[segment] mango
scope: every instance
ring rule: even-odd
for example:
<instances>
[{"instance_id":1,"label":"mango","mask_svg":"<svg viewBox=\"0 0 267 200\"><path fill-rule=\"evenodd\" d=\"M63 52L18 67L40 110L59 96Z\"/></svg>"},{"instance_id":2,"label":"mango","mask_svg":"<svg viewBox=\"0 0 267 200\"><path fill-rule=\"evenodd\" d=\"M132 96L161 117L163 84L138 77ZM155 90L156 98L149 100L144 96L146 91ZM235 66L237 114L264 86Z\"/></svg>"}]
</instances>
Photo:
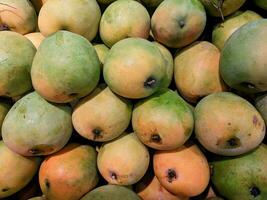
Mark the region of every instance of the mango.
<instances>
[{"instance_id":1,"label":"mango","mask_svg":"<svg viewBox=\"0 0 267 200\"><path fill-rule=\"evenodd\" d=\"M41 8L38 18L38 25L41 33L46 37L60 30L64 30L72 32L80 35L86 38L90 41L96 36L101 16L100 8L96 1L97 0L48 0Z\"/></svg>"},{"instance_id":2,"label":"mango","mask_svg":"<svg viewBox=\"0 0 267 200\"><path fill-rule=\"evenodd\" d=\"M238 10L246 1L247 0L200 0L203 5L204 5L206 10L209 15L217 17L223 17L231 14Z\"/></svg>"},{"instance_id":3,"label":"mango","mask_svg":"<svg viewBox=\"0 0 267 200\"><path fill-rule=\"evenodd\" d=\"M31 180L37 171L38 171L41 160L39 157L25 157L18 154L12 151L6 146L2 140L0 142L0 171L1 169L0 178L0 198L8 197L17 192L27 185Z\"/></svg>"},{"instance_id":4,"label":"mango","mask_svg":"<svg viewBox=\"0 0 267 200\"><path fill-rule=\"evenodd\" d=\"M145 174L148 168L150 156L147 148L142 144L134 133L124 134L118 138L109 142L103 144L99 150L97 161L98 170L106 181L112 184L121 185L131 185L137 183Z\"/></svg>"},{"instance_id":5,"label":"mango","mask_svg":"<svg viewBox=\"0 0 267 200\"><path fill-rule=\"evenodd\" d=\"M145 177L146 179L140 181L142 182L138 182L136 186L136 191L138 195L143 199L141 200L189 200L189 197L178 196L171 193L162 186L159 182L156 176L151 176L153 177Z\"/></svg>"},{"instance_id":6,"label":"mango","mask_svg":"<svg viewBox=\"0 0 267 200\"><path fill-rule=\"evenodd\" d=\"M232 156L240 155L248 152L256 148L262 141L265 135L265 124L263 119L260 114L252 104L238 95L228 92L218 92L210 95L202 99L197 105L195 109L195 134L200 143L208 150L219 155Z\"/></svg>"},{"instance_id":7,"label":"mango","mask_svg":"<svg viewBox=\"0 0 267 200\"><path fill-rule=\"evenodd\" d=\"M77 34L66 31L58 31L58 32L45 39L40 46L34 58L31 72L31 76L34 89L44 98L52 102L59 103L66 103L85 96L89 94L97 86L100 75L100 63L97 54L92 45L87 39Z\"/></svg>"},{"instance_id":8,"label":"mango","mask_svg":"<svg viewBox=\"0 0 267 200\"><path fill-rule=\"evenodd\" d=\"M32 92L19 100L14 104L6 116L2 126L2 137L4 142L10 149L19 154L26 156L48 155L58 151L65 146L72 134L71 111L70 107L65 105L57 105L49 103L35 92Z\"/></svg>"},{"instance_id":9,"label":"mango","mask_svg":"<svg viewBox=\"0 0 267 200\"><path fill-rule=\"evenodd\" d=\"M266 157L267 153L267 147L265 144L261 144L259 147L249 153L240 156L232 157L226 157L214 158L214 161L211 162L212 170L212 174L211 178L212 182L219 194L220 194L227 199L232 200L238 200L242 199L247 200L263 200L267 199L267 169L266 171L267 161Z\"/></svg>"},{"instance_id":10,"label":"mango","mask_svg":"<svg viewBox=\"0 0 267 200\"><path fill-rule=\"evenodd\" d=\"M27 0L0 0L0 31L7 30L13 31L22 34L26 34L35 31L37 26L37 16L34 8L31 2Z\"/></svg>"},{"instance_id":11,"label":"mango","mask_svg":"<svg viewBox=\"0 0 267 200\"><path fill-rule=\"evenodd\" d=\"M17 96L22 95L28 91L32 90L32 85L31 80L30 73L32 62L36 52L36 49L31 42L22 35L18 33L10 31L0 31L0 91L0 96L14 97Z\"/></svg>"},{"instance_id":12,"label":"mango","mask_svg":"<svg viewBox=\"0 0 267 200\"><path fill-rule=\"evenodd\" d=\"M131 119L132 111L132 104L130 101L123 98L115 94L107 87L103 89L98 87L95 91L85 98L80 101L75 107L72 115L72 119L73 125L77 132L82 136L90 140L103 142L111 140L117 137L124 132L130 123Z\"/></svg>"},{"instance_id":13,"label":"mango","mask_svg":"<svg viewBox=\"0 0 267 200\"><path fill-rule=\"evenodd\" d=\"M96 158L97 154L94 148L88 145L81 145L77 143L69 143L68 145L56 153L45 158L40 167L39 174L39 182L43 193L47 199L64 200L76 200L81 198L85 194L91 190L97 185L98 181L98 176L96 162Z\"/></svg>"},{"instance_id":14,"label":"mango","mask_svg":"<svg viewBox=\"0 0 267 200\"><path fill-rule=\"evenodd\" d=\"M112 47L117 42L128 37L138 37L146 39L149 35L150 27L150 17L148 12L144 6L140 3L136 1L130 0L117 0L108 6L105 10L101 18L99 29L100 36L102 40L108 47Z\"/></svg>"},{"instance_id":15,"label":"mango","mask_svg":"<svg viewBox=\"0 0 267 200\"><path fill-rule=\"evenodd\" d=\"M267 10L267 1L265 0L254 0L254 3L259 7L265 10Z\"/></svg>"},{"instance_id":16,"label":"mango","mask_svg":"<svg viewBox=\"0 0 267 200\"><path fill-rule=\"evenodd\" d=\"M197 103L198 100L212 93L226 91L227 89L226 85L220 77L219 70L220 51L217 47L210 43L206 41L201 41L193 44L182 50L175 56L174 63L174 77L177 89L184 98L188 101L192 103Z\"/></svg>"},{"instance_id":17,"label":"mango","mask_svg":"<svg viewBox=\"0 0 267 200\"><path fill-rule=\"evenodd\" d=\"M216 46L221 50L222 50L225 43L230 36L243 25L252 21L257 20L262 18L260 15L255 12L250 10L245 10L247 11L238 11L225 19L226 20L216 25L212 32L212 43Z\"/></svg>"},{"instance_id":18,"label":"mango","mask_svg":"<svg viewBox=\"0 0 267 200\"><path fill-rule=\"evenodd\" d=\"M155 40L169 47L174 48L178 48L183 47L191 43L197 39L201 35L204 30L206 23L206 13L204 8L202 4L197 0L164 0L156 9L152 16L151 21L151 29Z\"/></svg>"},{"instance_id":19,"label":"mango","mask_svg":"<svg viewBox=\"0 0 267 200\"><path fill-rule=\"evenodd\" d=\"M188 196L195 196L201 194L205 190L208 185L210 177L210 171L208 162L204 155L200 150L195 144L188 143L178 148L173 150L163 151L156 151L153 157L153 162L154 172L160 183L164 188L173 194L177 195Z\"/></svg>"},{"instance_id":20,"label":"mango","mask_svg":"<svg viewBox=\"0 0 267 200\"><path fill-rule=\"evenodd\" d=\"M116 185L104 185L95 189L87 194L83 197L82 196L81 200L122 200L142 200L138 197L139 196L129 189L125 187Z\"/></svg>"},{"instance_id":21,"label":"mango","mask_svg":"<svg viewBox=\"0 0 267 200\"><path fill-rule=\"evenodd\" d=\"M267 39L266 35L267 27L267 19L260 19L248 23L244 25L232 34L225 44L225 45L221 53L220 64L220 73L224 81L231 87L242 92L250 94L267 91L267 74L265 73L267 69L267 59L266 54L267 50ZM254 49L253 51L250 49Z\"/></svg>"},{"instance_id":22,"label":"mango","mask_svg":"<svg viewBox=\"0 0 267 200\"><path fill-rule=\"evenodd\" d=\"M190 109L181 97L175 92L169 89L165 89L158 92L149 97L138 102L135 106L133 111L132 120L132 126L134 131L138 137L143 143L152 148L160 150L168 150L175 149L181 146L188 140L191 135L193 130L194 124L193 114Z\"/></svg>"},{"instance_id":23,"label":"mango","mask_svg":"<svg viewBox=\"0 0 267 200\"><path fill-rule=\"evenodd\" d=\"M166 88L166 79L168 79L166 64L164 57L159 48L152 43L144 39L140 38L128 38L120 41L113 45L109 52L105 61L104 67L103 71L104 79L106 83L112 91L121 96L128 98L134 99L143 98L149 96L165 85Z\"/></svg>"}]
</instances>

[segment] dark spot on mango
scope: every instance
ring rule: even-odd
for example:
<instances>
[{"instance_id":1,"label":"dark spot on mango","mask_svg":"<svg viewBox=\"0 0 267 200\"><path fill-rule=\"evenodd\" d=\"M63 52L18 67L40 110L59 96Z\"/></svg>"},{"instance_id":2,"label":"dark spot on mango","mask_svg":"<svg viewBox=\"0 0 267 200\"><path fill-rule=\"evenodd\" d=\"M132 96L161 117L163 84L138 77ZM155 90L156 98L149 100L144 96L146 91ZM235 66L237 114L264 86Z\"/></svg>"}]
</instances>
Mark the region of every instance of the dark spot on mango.
<instances>
[{"instance_id":1,"label":"dark spot on mango","mask_svg":"<svg viewBox=\"0 0 267 200\"><path fill-rule=\"evenodd\" d=\"M115 172L111 172L110 174L112 179L115 180L117 180L117 174Z\"/></svg>"},{"instance_id":2,"label":"dark spot on mango","mask_svg":"<svg viewBox=\"0 0 267 200\"><path fill-rule=\"evenodd\" d=\"M230 149L237 148L241 146L241 142L239 138L235 136L232 137L228 139L222 138L221 139L217 141L216 145L224 149Z\"/></svg>"},{"instance_id":3,"label":"dark spot on mango","mask_svg":"<svg viewBox=\"0 0 267 200\"><path fill-rule=\"evenodd\" d=\"M156 83L157 83L156 79L152 76L150 76L144 83L144 87L147 88L151 88L155 87Z\"/></svg>"},{"instance_id":4,"label":"dark spot on mango","mask_svg":"<svg viewBox=\"0 0 267 200\"><path fill-rule=\"evenodd\" d=\"M79 93L72 93L67 96L71 97L74 97L79 95Z\"/></svg>"},{"instance_id":5,"label":"dark spot on mango","mask_svg":"<svg viewBox=\"0 0 267 200\"><path fill-rule=\"evenodd\" d=\"M10 188L6 187L4 188L0 191L5 192L9 191Z\"/></svg>"},{"instance_id":6,"label":"dark spot on mango","mask_svg":"<svg viewBox=\"0 0 267 200\"><path fill-rule=\"evenodd\" d=\"M254 185L251 189L250 187L250 194L255 198L261 194L261 192L259 188L255 186Z\"/></svg>"},{"instance_id":7,"label":"dark spot on mango","mask_svg":"<svg viewBox=\"0 0 267 200\"><path fill-rule=\"evenodd\" d=\"M231 139L227 140L227 146L235 148L240 146L240 139L236 137L232 137L234 138L229 138Z\"/></svg>"},{"instance_id":8,"label":"dark spot on mango","mask_svg":"<svg viewBox=\"0 0 267 200\"><path fill-rule=\"evenodd\" d=\"M29 154L30 153L33 155L37 155L43 152L41 150L36 148L33 148L29 150Z\"/></svg>"},{"instance_id":9,"label":"dark spot on mango","mask_svg":"<svg viewBox=\"0 0 267 200\"><path fill-rule=\"evenodd\" d=\"M0 24L0 31L6 31L10 30L8 25L4 24Z\"/></svg>"},{"instance_id":10,"label":"dark spot on mango","mask_svg":"<svg viewBox=\"0 0 267 200\"><path fill-rule=\"evenodd\" d=\"M256 86L254 84L247 82L244 82L240 83L240 86L251 89L256 89Z\"/></svg>"},{"instance_id":11,"label":"dark spot on mango","mask_svg":"<svg viewBox=\"0 0 267 200\"><path fill-rule=\"evenodd\" d=\"M92 132L94 136L94 140L101 137L102 130L100 128L96 128L92 130Z\"/></svg>"},{"instance_id":12,"label":"dark spot on mango","mask_svg":"<svg viewBox=\"0 0 267 200\"><path fill-rule=\"evenodd\" d=\"M173 169L168 169L167 174L168 181L169 183L173 182L174 179L177 179L177 175L175 170Z\"/></svg>"},{"instance_id":13,"label":"dark spot on mango","mask_svg":"<svg viewBox=\"0 0 267 200\"><path fill-rule=\"evenodd\" d=\"M178 23L180 28L183 28L185 25L185 21L183 20L179 20L179 22Z\"/></svg>"},{"instance_id":14,"label":"dark spot on mango","mask_svg":"<svg viewBox=\"0 0 267 200\"><path fill-rule=\"evenodd\" d=\"M33 146L31 149L30 148L28 152L33 155L42 155L46 152L51 152L55 149L53 147L48 145L43 144L39 145Z\"/></svg>"},{"instance_id":15,"label":"dark spot on mango","mask_svg":"<svg viewBox=\"0 0 267 200\"><path fill-rule=\"evenodd\" d=\"M46 177L45 181L45 185L47 189L50 189L50 183L48 179Z\"/></svg>"},{"instance_id":16,"label":"dark spot on mango","mask_svg":"<svg viewBox=\"0 0 267 200\"><path fill-rule=\"evenodd\" d=\"M229 122L226 124L230 126L232 124Z\"/></svg>"},{"instance_id":17,"label":"dark spot on mango","mask_svg":"<svg viewBox=\"0 0 267 200\"><path fill-rule=\"evenodd\" d=\"M152 141L150 142L161 143L162 141L162 140L159 134L152 134L150 140Z\"/></svg>"}]
</instances>

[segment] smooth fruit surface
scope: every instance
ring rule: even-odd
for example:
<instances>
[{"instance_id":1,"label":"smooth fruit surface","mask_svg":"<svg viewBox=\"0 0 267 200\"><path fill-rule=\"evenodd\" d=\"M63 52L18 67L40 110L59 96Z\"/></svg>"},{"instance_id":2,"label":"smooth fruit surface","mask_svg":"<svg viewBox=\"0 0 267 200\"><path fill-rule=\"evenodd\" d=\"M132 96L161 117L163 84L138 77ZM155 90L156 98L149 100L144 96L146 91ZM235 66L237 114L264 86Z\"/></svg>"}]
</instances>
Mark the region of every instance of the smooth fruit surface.
<instances>
[{"instance_id":1,"label":"smooth fruit surface","mask_svg":"<svg viewBox=\"0 0 267 200\"><path fill-rule=\"evenodd\" d=\"M100 62L92 44L85 38L77 34L66 31L58 31L58 32L45 39L39 48L34 58L31 72L31 76L34 89L43 97L48 100L57 103L66 103L87 95L97 86L100 75Z\"/></svg>"}]
</instances>

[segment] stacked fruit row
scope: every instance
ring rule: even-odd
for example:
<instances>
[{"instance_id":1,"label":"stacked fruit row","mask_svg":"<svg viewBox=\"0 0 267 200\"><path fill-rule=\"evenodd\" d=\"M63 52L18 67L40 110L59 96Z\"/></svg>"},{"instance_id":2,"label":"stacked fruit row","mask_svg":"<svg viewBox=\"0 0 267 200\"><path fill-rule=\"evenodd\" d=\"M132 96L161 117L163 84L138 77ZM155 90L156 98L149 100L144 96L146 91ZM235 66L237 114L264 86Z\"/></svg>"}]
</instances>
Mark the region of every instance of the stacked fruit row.
<instances>
[{"instance_id":1,"label":"stacked fruit row","mask_svg":"<svg viewBox=\"0 0 267 200\"><path fill-rule=\"evenodd\" d=\"M146 0L139 1L129 0L38 0L0 0L0 131L2 139L0 143L0 198L27 200L99 200L154 200L225 199L234 200L267 199L267 147L263 142L265 137L267 117L266 113L267 107L267 36L267 0L246 1L242 0Z\"/></svg>"}]
</instances>

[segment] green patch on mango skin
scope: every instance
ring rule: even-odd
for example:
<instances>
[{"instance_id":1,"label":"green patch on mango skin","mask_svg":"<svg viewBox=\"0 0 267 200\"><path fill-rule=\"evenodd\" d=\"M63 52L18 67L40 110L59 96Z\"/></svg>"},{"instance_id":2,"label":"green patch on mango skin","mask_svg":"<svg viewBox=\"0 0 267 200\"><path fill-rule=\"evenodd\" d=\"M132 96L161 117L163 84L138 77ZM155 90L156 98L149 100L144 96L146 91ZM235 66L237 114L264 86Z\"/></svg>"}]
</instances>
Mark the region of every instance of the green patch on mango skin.
<instances>
[{"instance_id":1,"label":"green patch on mango skin","mask_svg":"<svg viewBox=\"0 0 267 200\"><path fill-rule=\"evenodd\" d=\"M137 108L141 106L146 105L152 108L155 107L162 107L163 109L170 110L174 110L178 118L183 118L183 117L185 113L189 113L192 114L192 113L185 101L175 92L171 90L167 89L160 89L159 91L147 98L138 102L135 106L135 108Z\"/></svg>"},{"instance_id":2,"label":"green patch on mango skin","mask_svg":"<svg viewBox=\"0 0 267 200\"><path fill-rule=\"evenodd\" d=\"M66 144L72 134L71 111L70 107L63 105L58 105L49 103L35 92L32 92L19 100L14 104L6 116L2 126L2 136L4 141L12 150L25 156L40 155L45 155L56 152Z\"/></svg>"},{"instance_id":3,"label":"green patch on mango skin","mask_svg":"<svg viewBox=\"0 0 267 200\"><path fill-rule=\"evenodd\" d=\"M12 106L4 101L0 100L0 139L2 134L1 133L2 124L6 115L11 107Z\"/></svg>"},{"instance_id":4,"label":"green patch on mango skin","mask_svg":"<svg viewBox=\"0 0 267 200\"><path fill-rule=\"evenodd\" d=\"M243 155L234 157L219 157L217 156L213 158L211 164L213 171L211 178L213 184L216 190L219 194L227 199L235 200L246 199L264 200L267 199L267 169L266 171L267 161L266 157L267 155L267 146L264 144L262 144L254 150L247 153Z\"/></svg>"},{"instance_id":5,"label":"green patch on mango skin","mask_svg":"<svg viewBox=\"0 0 267 200\"><path fill-rule=\"evenodd\" d=\"M39 47L35 57L34 57L31 75L34 88L39 94L50 101L57 103L66 103L87 95L96 87L100 77L100 62L94 48L90 42L80 35L66 31L59 31L54 34L46 38Z\"/></svg>"},{"instance_id":6,"label":"green patch on mango skin","mask_svg":"<svg viewBox=\"0 0 267 200\"><path fill-rule=\"evenodd\" d=\"M81 200L117 200L121 199L126 200L141 200L139 196L131 190L123 186L115 185L104 185L93 190L84 196Z\"/></svg>"},{"instance_id":7,"label":"green patch on mango skin","mask_svg":"<svg viewBox=\"0 0 267 200\"><path fill-rule=\"evenodd\" d=\"M265 54L267 45L267 39L266 35L267 27L267 19L260 19L255 21L248 23L244 25L232 34L231 36L226 42L221 54L220 65L220 73L224 81L231 87L239 91L246 93L257 93L267 91L267 86L266 82L267 78L266 70L267 64L267 60ZM254 51L250 51L253 46ZM246 41L245 43L242 41Z\"/></svg>"},{"instance_id":8,"label":"green patch on mango skin","mask_svg":"<svg viewBox=\"0 0 267 200\"><path fill-rule=\"evenodd\" d=\"M0 81L1 79L0 88L0 96L15 97L23 94L28 91L32 89L30 74L31 67L32 63L36 50L32 43L28 39L21 35L21 34L9 31L0 31Z\"/></svg>"},{"instance_id":9,"label":"green patch on mango skin","mask_svg":"<svg viewBox=\"0 0 267 200\"><path fill-rule=\"evenodd\" d=\"M177 148L185 143L191 135L193 130L194 124L194 120L193 113L191 109L187 104L176 92L169 89L160 89L159 91L149 97L138 102L135 106L133 111L132 120L132 126L134 131L142 142L148 146L155 149L162 150L169 150Z\"/></svg>"}]
</instances>

